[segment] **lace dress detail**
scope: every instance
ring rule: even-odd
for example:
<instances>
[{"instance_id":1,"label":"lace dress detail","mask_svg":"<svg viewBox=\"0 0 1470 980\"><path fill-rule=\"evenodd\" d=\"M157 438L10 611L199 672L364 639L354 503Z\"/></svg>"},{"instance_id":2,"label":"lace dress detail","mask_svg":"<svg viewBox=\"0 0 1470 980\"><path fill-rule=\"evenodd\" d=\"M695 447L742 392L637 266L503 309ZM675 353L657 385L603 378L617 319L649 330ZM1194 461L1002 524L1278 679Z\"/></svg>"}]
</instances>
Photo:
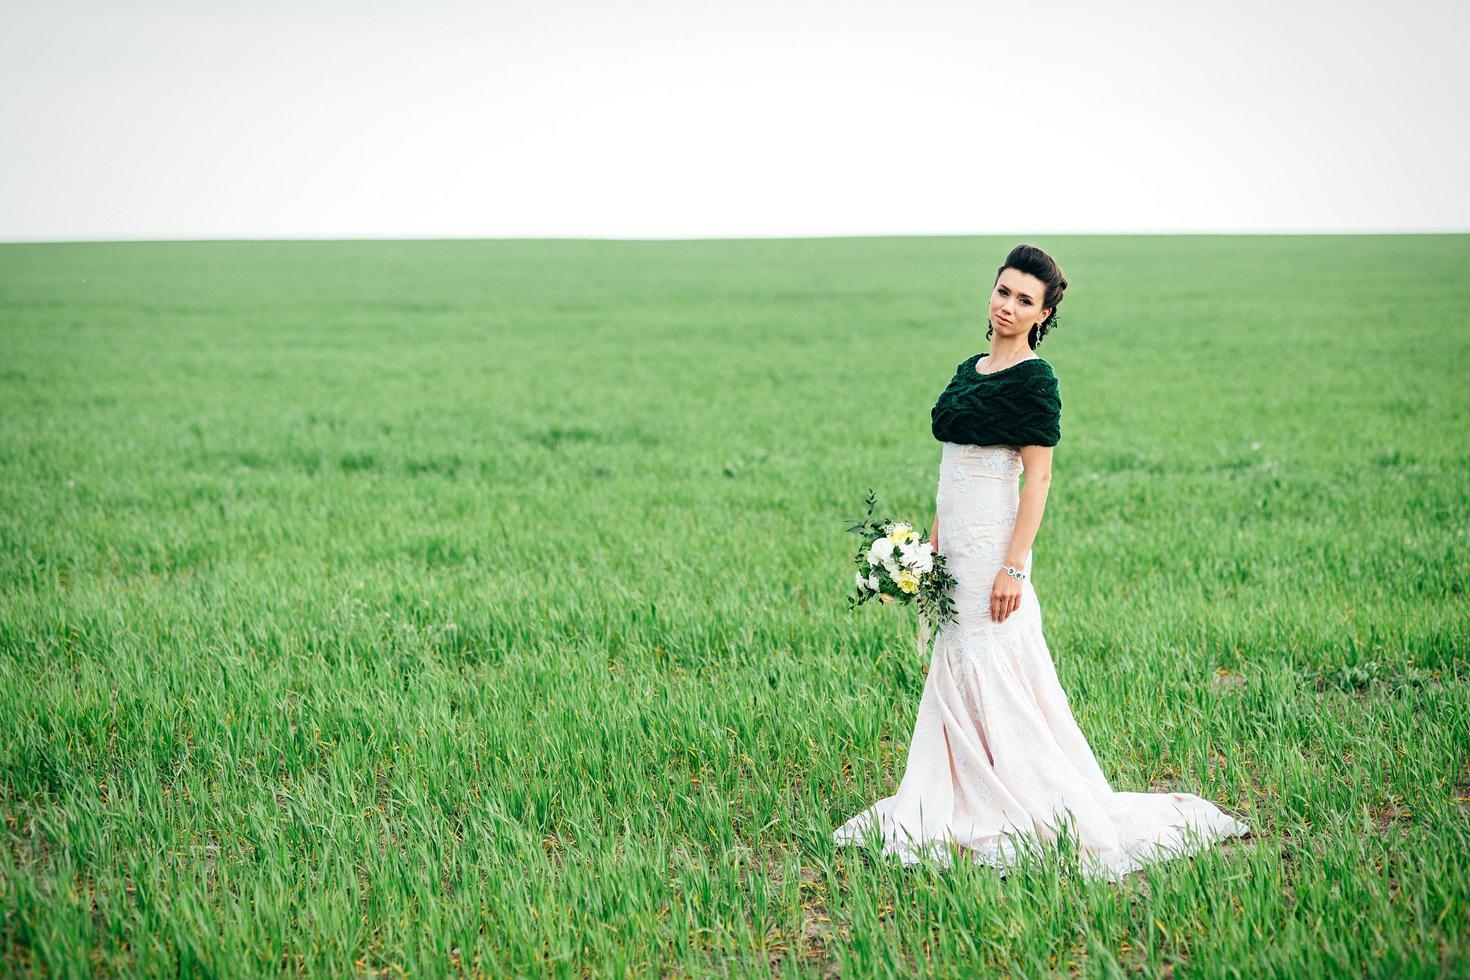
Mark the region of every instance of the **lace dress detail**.
<instances>
[{"instance_id":1,"label":"lace dress detail","mask_svg":"<svg viewBox=\"0 0 1470 980\"><path fill-rule=\"evenodd\" d=\"M1017 448L943 443L937 495L941 551L955 580L956 619L937 630L905 766L897 791L854 815L832 833L835 844L862 846L869 840L881 841L883 854L896 854L905 865L929 859L947 867L957 852L1005 873L1017 860L1066 834L1075 844L1084 876L1114 879L1152 862L1188 855L1227 837L1248 835L1249 826L1194 794L1115 792L1100 769L1057 678L1043 632L1040 606L1030 577L1022 583L1021 606L1000 624L989 616L990 591L1013 532L1019 503L1022 462ZM1028 552L1023 570L1030 574L1032 557Z\"/></svg>"}]
</instances>

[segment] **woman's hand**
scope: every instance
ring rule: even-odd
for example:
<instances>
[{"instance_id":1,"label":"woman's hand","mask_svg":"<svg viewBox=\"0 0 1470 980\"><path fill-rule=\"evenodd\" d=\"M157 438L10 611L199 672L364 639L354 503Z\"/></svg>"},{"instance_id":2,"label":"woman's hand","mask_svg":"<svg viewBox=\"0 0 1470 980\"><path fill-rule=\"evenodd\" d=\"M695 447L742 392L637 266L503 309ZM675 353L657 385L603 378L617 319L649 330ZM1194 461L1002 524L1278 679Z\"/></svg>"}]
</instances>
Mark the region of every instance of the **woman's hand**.
<instances>
[{"instance_id":1,"label":"woman's hand","mask_svg":"<svg viewBox=\"0 0 1470 980\"><path fill-rule=\"evenodd\" d=\"M990 616L993 621L999 623L1004 621L1019 605L1021 599L1023 582L1011 576L1002 569L997 574L990 596Z\"/></svg>"}]
</instances>

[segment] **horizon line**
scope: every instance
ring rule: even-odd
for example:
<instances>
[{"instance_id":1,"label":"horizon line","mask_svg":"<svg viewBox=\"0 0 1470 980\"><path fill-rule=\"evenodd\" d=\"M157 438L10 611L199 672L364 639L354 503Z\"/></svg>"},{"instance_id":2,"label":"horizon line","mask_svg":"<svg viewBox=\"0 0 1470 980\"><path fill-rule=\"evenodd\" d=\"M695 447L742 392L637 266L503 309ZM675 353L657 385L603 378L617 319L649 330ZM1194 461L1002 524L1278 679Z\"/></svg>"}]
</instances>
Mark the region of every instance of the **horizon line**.
<instances>
[{"instance_id":1,"label":"horizon line","mask_svg":"<svg viewBox=\"0 0 1470 980\"><path fill-rule=\"evenodd\" d=\"M148 237L130 238L0 238L0 245L95 244L264 243L422 242L598 242L691 243L704 242L940 238L1006 238L1125 237L1371 237L1450 236L1470 234L1467 229L1399 230L1218 231L1213 230L1166 231L1052 232L922 232L819 234L700 235L678 236L562 235L488 235L254 236Z\"/></svg>"}]
</instances>

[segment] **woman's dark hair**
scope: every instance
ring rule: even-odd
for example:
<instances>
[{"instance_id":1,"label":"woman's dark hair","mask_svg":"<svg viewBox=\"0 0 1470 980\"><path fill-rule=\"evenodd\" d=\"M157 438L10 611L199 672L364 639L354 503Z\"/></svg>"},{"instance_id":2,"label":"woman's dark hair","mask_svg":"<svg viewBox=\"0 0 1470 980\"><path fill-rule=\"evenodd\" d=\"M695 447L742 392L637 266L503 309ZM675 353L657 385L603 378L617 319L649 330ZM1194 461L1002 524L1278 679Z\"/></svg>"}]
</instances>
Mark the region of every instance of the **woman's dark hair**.
<instances>
[{"instance_id":1,"label":"woman's dark hair","mask_svg":"<svg viewBox=\"0 0 1470 980\"><path fill-rule=\"evenodd\" d=\"M1055 260L1039 248L1028 244L1020 244L1011 250L1001 267L996 270L996 282L1005 268L1012 268L1032 275L1044 283L1045 293L1041 306L1052 310L1047 318L1033 326L1028 337L1028 346L1033 350L1039 345L1046 334L1056 326L1057 309L1062 301L1068 282ZM991 339L994 328L988 325L986 337Z\"/></svg>"}]
</instances>

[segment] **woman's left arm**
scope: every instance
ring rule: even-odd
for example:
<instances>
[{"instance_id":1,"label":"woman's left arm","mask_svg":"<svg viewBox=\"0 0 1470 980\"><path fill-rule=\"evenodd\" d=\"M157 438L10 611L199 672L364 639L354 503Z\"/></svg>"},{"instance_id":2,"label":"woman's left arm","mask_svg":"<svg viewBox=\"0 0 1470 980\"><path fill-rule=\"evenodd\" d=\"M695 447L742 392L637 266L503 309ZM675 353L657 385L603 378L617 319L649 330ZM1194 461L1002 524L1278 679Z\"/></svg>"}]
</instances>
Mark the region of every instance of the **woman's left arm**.
<instances>
[{"instance_id":1,"label":"woman's left arm","mask_svg":"<svg viewBox=\"0 0 1470 980\"><path fill-rule=\"evenodd\" d=\"M1019 447L1024 476L1012 538L1005 554L1004 564L1021 570L1041 524L1050 485L1053 447L1037 445ZM991 618L1000 623L1020 605L1021 583L1002 569L997 575L991 594Z\"/></svg>"},{"instance_id":2,"label":"woman's left arm","mask_svg":"<svg viewBox=\"0 0 1470 980\"><path fill-rule=\"evenodd\" d=\"M1005 563L1019 569L1031 548L1041 523L1050 485L1053 447L1033 445L1018 447L1022 461L1024 477L1013 536L1006 552Z\"/></svg>"}]
</instances>

